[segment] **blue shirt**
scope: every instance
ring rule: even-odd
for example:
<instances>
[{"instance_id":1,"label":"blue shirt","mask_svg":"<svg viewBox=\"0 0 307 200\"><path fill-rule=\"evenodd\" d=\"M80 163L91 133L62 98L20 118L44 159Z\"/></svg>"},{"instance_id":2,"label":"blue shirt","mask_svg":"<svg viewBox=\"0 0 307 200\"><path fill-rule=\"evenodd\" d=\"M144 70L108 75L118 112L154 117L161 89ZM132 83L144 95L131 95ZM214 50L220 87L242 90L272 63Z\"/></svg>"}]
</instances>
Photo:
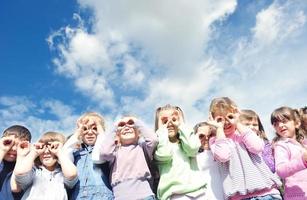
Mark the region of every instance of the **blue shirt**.
<instances>
[{"instance_id":1,"label":"blue shirt","mask_svg":"<svg viewBox=\"0 0 307 200\"><path fill-rule=\"evenodd\" d=\"M12 172L14 168L15 164L15 162L8 162L4 161L0 163L0 200L20 200L23 194L22 192L18 193L13 193L11 190L10 179L11 181Z\"/></svg>"},{"instance_id":2,"label":"blue shirt","mask_svg":"<svg viewBox=\"0 0 307 200\"><path fill-rule=\"evenodd\" d=\"M112 200L114 199L112 191L109 182L109 168L108 163L98 164L93 163L92 159L92 155L93 146L88 146L83 143L81 149L76 150L73 154L74 156L74 162L77 167L78 171L79 180L78 182L71 192L71 199L76 200L82 199L91 200Z\"/></svg>"}]
</instances>

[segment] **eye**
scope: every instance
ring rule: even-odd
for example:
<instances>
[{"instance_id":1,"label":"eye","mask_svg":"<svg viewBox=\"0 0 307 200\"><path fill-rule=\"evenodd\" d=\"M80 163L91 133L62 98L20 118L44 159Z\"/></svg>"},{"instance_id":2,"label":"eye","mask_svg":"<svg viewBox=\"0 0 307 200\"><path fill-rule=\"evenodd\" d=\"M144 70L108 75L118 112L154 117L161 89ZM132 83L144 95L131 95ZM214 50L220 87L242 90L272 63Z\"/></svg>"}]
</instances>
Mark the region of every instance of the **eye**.
<instances>
[{"instance_id":1,"label":"eye","mask_svg":"<svg viewBox=\"0 0 307 200\"><path fill-rule=\"evenodd\" d=\"M174 116L172 119L173 122L176 122L177 120L176 116L175 118Z\"/></svg>"},{"instance_id":2,"label":"eye","mask_svg":"<svg viewBox=\"0 0 307 200\"><path fill-rule=\"evenodd\" d=\"M124 122L119 122L118 125L118 127L123 127L127 124Z\"/></svg>"},{"instance_id":3,"label":"eye","mask_svg":"<svg viewBox=\"0 0 307 200\"><path fill-rule=\"evenodd\" d=\"M83 127L82 129L83 131L87 131L88 130L87 127Z\"/></svg>"},{"instance_id":4,"label":"eye","mask_svg":"<svg viewBox=\"0 0 307 200\"><path fill-rule=\"evenodd\" d=\"M228 117L227 118L231 120L232 119L234 119L234 115L230 114L226 116Z\"/></svg>"},{"instance_id":5,"label":"eye","mask_svg":"<svg viewBox=\"0 0 307 200\"><path fill-rule=\"evenodd\" d=\"M134 121L131 119L126 123L129 125L134 125Z\"/></svg>"},{"instance_id":6,"label":"eye","mask_svg":"<svg viewBox=\"0 0 307 200\"><path fill-rule=\"evenodd\" d=\"M168 118L166 117L162 117L161 120L163 124L166 124L168 122Z\"/></svg>"},{"instance_id":7,"label":"eye","mask_svg":"<svg viewBox=\"0 0 307 200\"><path fill-rule=\"evenodd\" d=\"M221 117L217 117L216 120L218 122L222 122L223 120L223 118Z\"/></svg>"},{"instance_id":8,"label":"eye","mask_svg":"<svg viewBox=\"0 0 307 200\"><path fill-rule=\"evenodd\" d=\"M199 139L203 139L205 136L204 134L199 134Z\"/></svg>"},{"instance_id":9,"label":"eye","mask_svg":"<svg viewBox=\"0 0 307 200\"><path fill-rule=\"evenodd\" d=\"M97 131L97 127L93 127L93 130L96 131Z\"/></svg>"}]
</instances>

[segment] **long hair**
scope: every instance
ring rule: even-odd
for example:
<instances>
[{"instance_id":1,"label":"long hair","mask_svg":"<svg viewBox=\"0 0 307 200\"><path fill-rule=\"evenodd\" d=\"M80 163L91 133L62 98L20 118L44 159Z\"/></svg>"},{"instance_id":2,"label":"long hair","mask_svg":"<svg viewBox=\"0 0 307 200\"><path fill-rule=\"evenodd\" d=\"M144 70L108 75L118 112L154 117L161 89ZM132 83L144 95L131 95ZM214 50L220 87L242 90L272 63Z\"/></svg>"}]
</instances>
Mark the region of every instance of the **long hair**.
<instances>
[{"instance_id":1,"label":"long hair","mask_svg":"<svg viewBox=\"0 0 307 200\"><path fill-rule=\"evenodd\" d=\"M293 120L295 124L300 124L300 119L299 115L297 111L289 107L283 106L285 107L282 107L275 109L271 115L271 124L273 125L278 122L286 121L290 121ZM295 128L295 132L296 140L301 144L304 139L304 131L300 125L298 128ZM281 137L276 133L276 138L275 136L274 141L276 141L280 140Z\"/></svg>"},{"instance_id":2,"label":"long hair","mask_svg":"<svg viewBox=\"0 0 307 200\"><path fill-rule=\"evenodd\" d=\"M226 113L231 112L237 112L238 108L234 101L233 101L228 97L217 97L219 98L214 98L211 102L209 110L212 116L214 117L214 113L218 112L226 114Z\"/></svg>"}]
</instances>

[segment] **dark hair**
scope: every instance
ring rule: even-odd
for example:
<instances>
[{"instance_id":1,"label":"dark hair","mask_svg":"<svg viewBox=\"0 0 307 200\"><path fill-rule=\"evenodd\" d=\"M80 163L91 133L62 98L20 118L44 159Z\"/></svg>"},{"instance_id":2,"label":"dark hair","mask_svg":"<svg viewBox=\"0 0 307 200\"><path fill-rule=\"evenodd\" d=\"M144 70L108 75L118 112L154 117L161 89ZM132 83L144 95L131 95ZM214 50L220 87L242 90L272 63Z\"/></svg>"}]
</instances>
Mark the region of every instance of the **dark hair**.
<instances>
[{"instance_id":1,"label":"dark hair","mask_svg":"<svg viewBox=\"0 0 307 200\"><path fill-rule=\"evenodd\" d=\"M259 133L260 138L264 139L264 140L268 141L268 139L265 133L265 131L260 119L260 118L257 114L257 113L252 110L246 109L242 109L244 110L240 110L240 120L243 120L244 119L248 121L253 121L251 120L256 119L258 123Z\"/></svg>"},{"instance_id":2,"label":"dark hair","mask_svg":"<svg viewBox=\"0 0 307 200\"><path fill-rule=\"evenodd\" d=\"M1 137L13 135L18 138L22 140L24 140L31 141L31 137L32 137L30 132L26 127L19 125L15 125L11 126L5 130L4 129L3 136Z\"/></svg>"},{"instance_id":3,"label":"dark hair","mask_svg":"<svg viewBox=\"0 0 307 200\"><path fill-rule=\"evenodd\" d=\"M297 110L291 108L286 106L285 106L275 109L271 115L271 123L274 127L274 124L278 122L289 121L293 121L296 123L300 123L300 118ZM295 131L296 140L300 143L303 141L304 137L304 131L301 126L299 128L295 128L296 133ZM276 138L273 140L277 141L281 138L280 137L276 132Z\"/></svg>"}]
</instances>

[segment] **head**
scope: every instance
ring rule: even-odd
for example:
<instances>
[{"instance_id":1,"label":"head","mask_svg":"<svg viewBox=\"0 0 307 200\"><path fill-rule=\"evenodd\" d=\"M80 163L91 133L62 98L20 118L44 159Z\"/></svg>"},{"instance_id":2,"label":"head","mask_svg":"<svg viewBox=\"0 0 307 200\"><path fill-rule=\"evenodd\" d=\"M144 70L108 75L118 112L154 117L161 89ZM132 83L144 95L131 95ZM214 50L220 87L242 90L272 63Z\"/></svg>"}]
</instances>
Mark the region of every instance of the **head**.
<instances>
[{"instance_id":1,"label":"head","mask_svg":"<svg viewBox=\"0 0 307 200\"><path fill-rule=\"evenodd\" d=\"M237 106L230 98L226 97L219 97L221 98L217 98L213 99L210 105L210 110L209 108L210 113L214 120L218 121L223 121L224 123L224 131L226 136L233 133L236 129L236 125L232 123L238 111L238 107Z\"/></svg>"},{"instance_id":2,"label":"head","mask_svg":"<svg viewBox=\"0 0 307 200\"><path fill-rule=\"evenodd\" d=\"M160 107L156 110L155 123L155 128L156 132L160 127L158 126L164 125L167 127L168 131L169 138L172 140L178 138L178 126L176 125L180 125L181 120L182 122L184 121L184 117L183 112L180 107L176 106L173 106L169 104L166 105L162 107Z\"/></svg>"},{"instance_id":3,"label":"head","mask_svg":"<svg viewBox=\"0 0 307 200\"><path fill-rule=\"evenodd\" d=\"M206 122L200 122L194 126L194 132L198 137L201 143L201 148L205 150L209 150L210 149L209 144L209 139L214 136L216 135L216 129L215 127L211 125Z\"/></svg>"},{"instance_id":4,"label":"head","mask_svg":"<svg viewBox=\"0 0 307 200\"><path fill-rule=\"evenodd\" d=\"M105 122L103 117L97 113L95 112L88 112L84 114L77 120L80 122L84 121L83 122L87 121L88 126L85 126L83 130L84 134L82 138L82 142L88 145L94 145L96 141L98 132L97 129L97 125L99 124L105 131Z\"/></svg>"},{"instance_id":5,"label":"head","mask_svg":"<svg viewBox=\"0 0 307 200\"><path fill-rule=\"evenodd\" d=\"M265 140L269 140L268 139L266 135L262 124L259 117L253 110L249 110L245 109L240 111L240 115L239 119L242 124L249 127L250 128L261 138Z\"/></svg>"},{"instance_id":6,"label":"head","mask_svg":"<svg viewBox=\"0 0 307 200\"><path fill-rule=\"evenodd\" d=\"M289 107L280 107L273 111L271 115L271 123L273 126L276 132L277 139L284 138L290 138L295 139L299 142L301 142L304 137L301 131L302 131L301 127L300 126L301 124L299 116L297 111Z\"/></svg>"},{"instance_id":7,"label":"head","mask_svg":"<svg viewBox=\"0 0 307 200\"><path fill-rule=\"evenodd\" d=\"M307 130L307 106L304 107L299 109L299 112L301 120L301 125L305 132L306 134Z\"/></svg>"},{"instance_id":8,"label":"head","mask_svg":"<svg viewBox=\"0 0 307 200\"><path fill-rule=\"evenodd\" d=\"M17 153L17 147L20 141L31 141L31 134L29 130L25 127L20 125L13 125L5 130L2 137L10 137L14 140L14 144L11 149L7 152L4 158L4 160L10 162L14 162L16 161Z\"/></svg>"},{"instance_id":9,"label":"head","mask_svg":"<svg viewBox=\"0 0 307 200\"><path fill-rule=\"evenodd\" d=\"M53 169L56 167L58 159L55 155L51 153L50 148L52 142L59 142L63 144L65 143L66 139L64 135L60 133L54 132L45 132L41 137L38 142L43 144L47 147L44 152L40 155L38 160L36 160L36 162L38 165L42 165L48 169Z\"/></svg>"},{"instance_id":10,"label":"head","mask_svg":"<svg viewBox=\"0 0 307 200\"><path fill-rule=\"evenodd\" d=\"M116 128L117 126L116 133L116 140L119 144L120 145L126 145L135 144L138 142L139 136L139 130L135 127L136 118L131 116L124 116L117 122L116 123Z\"/></svg>"}]
</instances>

